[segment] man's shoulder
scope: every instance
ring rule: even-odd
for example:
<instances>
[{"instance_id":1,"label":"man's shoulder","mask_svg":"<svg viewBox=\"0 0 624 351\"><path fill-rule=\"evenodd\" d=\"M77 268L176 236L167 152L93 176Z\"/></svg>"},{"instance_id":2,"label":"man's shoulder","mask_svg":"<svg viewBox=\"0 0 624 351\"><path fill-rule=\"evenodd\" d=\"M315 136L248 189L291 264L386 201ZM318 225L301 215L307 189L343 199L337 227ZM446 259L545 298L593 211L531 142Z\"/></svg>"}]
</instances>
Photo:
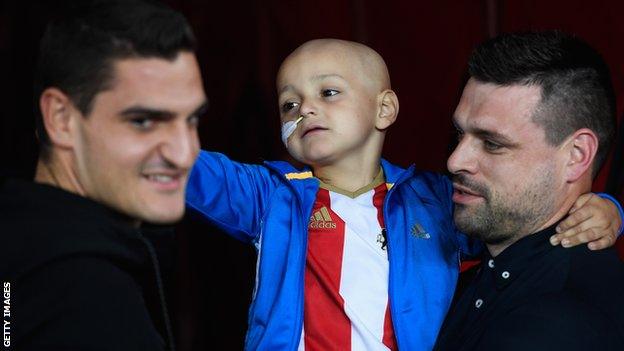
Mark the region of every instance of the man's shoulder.
<instances>
[{"instance_id":1,"label":"man's shoulder","mask_svg":"<svg viewBox=\"0 0 624 351\"><path fill-rule=\"evenodd\" d=\"M22 300L28 299L33 301L54 300L67 306L80 306L94 304L94 305L121 304L136 298L140 298L141 289L135 276L132 272L138 272L140 269L126 267L103 256L77 254L68 256L61 256L34 267L17 277L15 284ZM45 294L41 294L40 287L45 287Z\"/></svg>"},{"instance_id":2,"label":"man's shoulder","mask_svg":"<svg viewBox=\"0 0 624 351\"><path fill-rule=\"evenodd\" d=\"M572 350L586 350L590 349L615 350L619 347L621 336L617 326L610 317L587 301L569 292L561 292L536 297L515 308L491 323L492 327L488 328L481 338L477 349L486 351L493 350L542 350L546 351L559 349Z\"/></svg>"},{"instance_id":3,"label":"man's shoulder","mask_svg":"<svg viewBox=\"0 0 624 351\"><path fill-rule=\"evenodd\" d=\"M591 251L584 246L575 248L569 250L570 262L568 276L565 284L562 293L571 295L600 311L609 317L613 324L618 326L620 332L624 337L624 304L621 300L624 296L624 264L619 258L615 249L611 248L597 251Z\"/></svg>"},{"instance_id":4,"label":"man's shoulder","mask_svg":"<svg viewBox=\"0 0 624 351\"><path fill-rule=\"evenodd\" d=\"M614 247L596 251L589 250L585 245L580 245L571 249L556 248L569 257L568 277L567 280L566 289L587 289L599 291L607 287L607 291L611 291L624 293L624 263L619 258L617 252Z\"/></svg>"},{"instance_id":5,"label":"man's shoulder","mask_svg":"<svg viewBox=\"0 0 624 351\"><path fill-rule=\"evenodd\" d=\"M142 259L144 252L139 249L141 244L136 233L132 228L121 222L117 222L105 213L84 216L79 212L73 211L71 206L65 207L59 202L58 208L44 213L38 212L37 209L45 209L49 206L36 207L28 205L13 209L7 217L0 216L3 220L1 234L3 250L0 260L0 274L10 279L17 279L33 272L50 270L62 265L67 270L79 270L87 268L82 266L71 267L66 263L78 260L91 260L95 262L105 262L106 258L126 264L133 264Z\"/></svg>"},{"instance_id":6,"label":"man's shoulder","mask_svg":"<svg viewBox=\"0 0 624 351\"><path fill-rule=\"evenodd\" d=\"M16 203L18 204L33 193L37 191L37 187L35 183L20 179L14 178L0 177L0 208L4 210L0 212L0 216L10 218L6 216L8 211L14 208Z\"/></svg>"},{"instance_id":7,"label":"man's shoulder","mask_svg":"<svg viewBox=\"0 0 624 351\"><path fill-rule=\"evenodd\" d=\"M155 328L142 295L142 288L138 282L141 278L135 276L121 266L101 257L77 256L67 257L51 262L22 276L12 284L15 304L15 325L20 325L20 333L15 337L26 345L71 345L85 347L96 345L110 345L110 349L128 350L130 345L137 347L149 345L154 346L162 344L162 339ZM134 336L123 341L117 340L119 332L131 328Z\"/></svg>"},{"instance_id":8,"label":"man's shoulder","mask_svg":"<svg viewBox=\"0 0 624 351\"><path fill-rule=\"evenodd\" d=\"M624 340L624 305L621 300L624 295L624 273L622 265L613 249L591 251L585 245L567 249L555 247L548 254L554 261L547 268L555 270L554 274L562 278L561 283L556 289L530 296L491 322L480 340L479 350L551 350L555 349L578 350L596 349L605 350L618 350Z\"/></svg>"}]
</instances>

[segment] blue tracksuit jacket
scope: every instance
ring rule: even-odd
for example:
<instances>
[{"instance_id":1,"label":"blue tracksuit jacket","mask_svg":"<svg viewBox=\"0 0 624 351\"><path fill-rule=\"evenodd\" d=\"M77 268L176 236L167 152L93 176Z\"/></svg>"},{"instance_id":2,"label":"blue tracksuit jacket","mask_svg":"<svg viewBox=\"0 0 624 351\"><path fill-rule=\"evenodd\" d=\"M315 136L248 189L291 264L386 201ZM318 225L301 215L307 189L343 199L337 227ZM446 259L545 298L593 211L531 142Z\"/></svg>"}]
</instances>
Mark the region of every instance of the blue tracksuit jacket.
<instances>
[{"instance_id":1,"label":"blue tracksuit jacket","mask_svg":"<svg viewBox=\"0 0 624 351\"><path fill-rule=\"evenodd\" d=\"M251 165L234 162L221 154L202 151L191 174L187 191L187 205L237 239L254 244L258 253L256 284L250 309L246 342L246 350L296 350L299 343L303 324L304 284L308 223L320 182L307 170L298 170L286 162L267 162L263 165ZM481 246L473 243L455 229L452 216L452 186L447 178L437 174L415 171L413 166L408 169L403 169L381 160L386 182L392 185L386 196L383 209L387 232L389 268L389 300L393 325L399 349L406 350L429 350L434 346L437 334L451 301L458 277L461 254L473 255ZM416 229L419 224L426 232Z\"/></svg>"}]
</instances>

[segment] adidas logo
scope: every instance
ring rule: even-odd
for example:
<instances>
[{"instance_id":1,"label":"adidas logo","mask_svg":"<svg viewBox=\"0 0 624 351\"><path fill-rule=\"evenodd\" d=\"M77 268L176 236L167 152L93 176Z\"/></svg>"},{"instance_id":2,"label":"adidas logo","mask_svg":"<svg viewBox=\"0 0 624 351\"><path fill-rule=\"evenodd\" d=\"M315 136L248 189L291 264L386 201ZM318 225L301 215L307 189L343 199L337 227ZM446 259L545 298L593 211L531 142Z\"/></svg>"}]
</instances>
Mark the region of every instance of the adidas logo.
<instances>
[{"instance_id":1,"label":"adidas logo","mask_svg":"<svg viewBox=\"0 0 624 351\"><path fill-rule=\"evenodd\" d=\"M309 227L311 229L334 229L337 227L335 222L332 219L327 208L324 206L318 210L314 211L310 218Z\"/></svg>"},{"instance_id":2,"label":"adidas logo","mask_svg":"<svg viewBox=\"0 0 624 351\"><path fill-rule=\"evenodd\" d=\"M431 235L418 223L416 223L411 229L411 233L414 237L422 239L430 239Z\"/></svg>"}]
</instances>

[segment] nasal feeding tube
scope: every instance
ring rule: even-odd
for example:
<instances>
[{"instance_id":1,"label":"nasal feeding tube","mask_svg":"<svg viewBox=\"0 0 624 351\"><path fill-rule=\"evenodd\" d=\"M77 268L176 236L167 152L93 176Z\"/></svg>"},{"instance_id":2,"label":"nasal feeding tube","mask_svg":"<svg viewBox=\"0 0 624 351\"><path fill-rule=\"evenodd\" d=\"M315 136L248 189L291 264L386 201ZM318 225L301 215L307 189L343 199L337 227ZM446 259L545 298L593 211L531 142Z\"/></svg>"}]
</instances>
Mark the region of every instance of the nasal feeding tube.
<instances>
[{"instance_id":1,"label":"nasal feeding tube","mask_svg":"<svg viewBox=\"0 0 624 351\"><path fill-rule=\"evenodd\" d=\"M296 120L293 120L285 122L282 126L281 131L281 139L287 149L288 147L288 138L293 134L296 129L298 124L303 120L304 116L300 115Z\"/></svg>"}]
</instances>

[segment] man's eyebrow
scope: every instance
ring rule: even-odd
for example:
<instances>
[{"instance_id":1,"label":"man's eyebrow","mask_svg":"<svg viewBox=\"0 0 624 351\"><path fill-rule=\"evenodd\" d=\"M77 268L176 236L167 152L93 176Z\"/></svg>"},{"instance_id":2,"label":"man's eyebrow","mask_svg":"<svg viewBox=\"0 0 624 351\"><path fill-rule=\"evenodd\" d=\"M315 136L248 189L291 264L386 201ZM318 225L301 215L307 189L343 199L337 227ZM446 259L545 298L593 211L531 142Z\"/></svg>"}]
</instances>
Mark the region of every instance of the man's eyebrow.
<instances>
[{"instance_id":1,"label":"man's eyebrow","mask_svg":"<svg viewBox=\"0 0 624 351\"><path fill-rule=\"evenodd\" d=\"M481 139L487 139L495 141L505 145L509 147L517 146L517 143L509 138L509 137L501 133L494 131L478 127L470 127L468 132L475 135ZM452 123L457 130L466 133L467 131L463 128L461 128L457 122L456 117L453 117Z\"/></svg>"},{"instance_id":2,"label":"man's eyebrow","mask_svg":"<svg viewBox=\"0 0 624 351\"><path fill-rule=\"evenodd\" d=\"M191 113L190 116L195 116L200 117L205 114L208 110L209 105L209 101L207 100L205 100L202 104Z\"/></svg>"},{"instance_id":3,"label":"man's eyebrow","mask_svg":"<svg viewBox=\"0 0 624 351\"><path fill-rule=\"evenodd\" d=\"M124 117L140 116L152 119L161 120L171 119L175 116L174 112L167 110L151 108L138 105L136 106L132 106L121 111L120 115ZM203 114L207 111L209 102L206 99L201 105L192 112L189 116L199 116Z\"/></svg>"},{"instance_id":4,"label":"man's eyebrow","mask_svg":"<svg viewBox=\"0 0 624 351\"><path fill-rule=\"evenodd\" d=\"M169 119L176 115L171 111L146 107L138 105L139 106L133 106L125 109L121 111L120 115L126 117L137 116L148 117L154 119Z\"/></svg>"},{"instance_id":5,"label":"man's eyebrow","mask_svg":"<svg viewBox=\"0 0 624 351\"><path fill-rule=\"evenodd\" d=\"M512 147L518 144L505 135L497 132L485 129L479 128L472 128L471 133L478 136L482 140L486 139L494 141L505 145L509 147Z\"/></svg>"}]
</instances>

